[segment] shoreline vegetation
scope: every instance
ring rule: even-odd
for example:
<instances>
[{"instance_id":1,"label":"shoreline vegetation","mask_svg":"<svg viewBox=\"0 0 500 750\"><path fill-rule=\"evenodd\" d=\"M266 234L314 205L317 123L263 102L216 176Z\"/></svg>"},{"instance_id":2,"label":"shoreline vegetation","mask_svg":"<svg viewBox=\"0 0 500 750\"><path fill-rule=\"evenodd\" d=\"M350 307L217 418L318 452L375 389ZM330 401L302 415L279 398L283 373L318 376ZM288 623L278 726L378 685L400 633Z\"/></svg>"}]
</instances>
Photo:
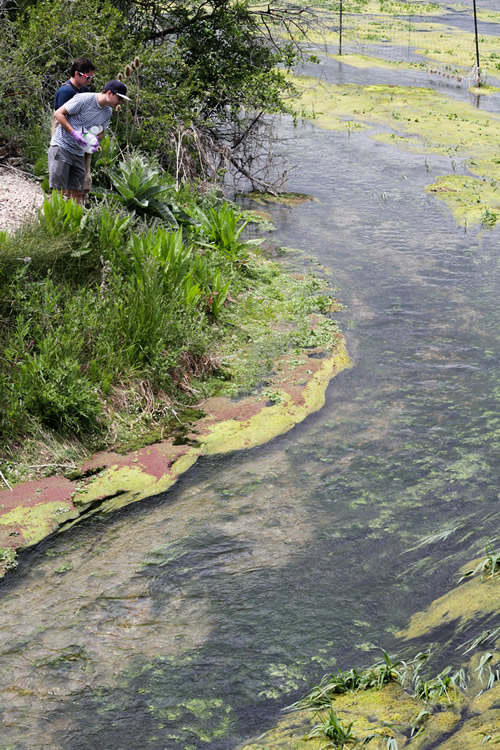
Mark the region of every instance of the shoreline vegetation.
<instances>
[{"instance_id":1,"label":"shoreline vegetation","mask_svg":"<svg viewBox=\"0 0 500 750\"><path fill-rule=\"evenodd\" d=\"M58 528L70 526L83 514L112 509L167 489L200 455L252 447L282 433L321 406L328 380L350 363L344 341L332 314L342 308L334 296L326 273L319 276L299 251L277 249L248 233L271 229L267 217L226 202L218 191L201 197L191 190L175 190L160 167L136 152L122 160L110 179L122 187L118 197L109 188L104 199L85 209L55 193L46 198L36 217L0 238L0 275L2 330L0 449L3 490L0 494L0 563L4 571L15 567L15 550L35 544ZM155 186L154 218L136 210L147 189ZM279 200L293 204L307 200L308 196L284 195ZM257 208L266 198L260 193Z\"/></svg>"}]
</instances>

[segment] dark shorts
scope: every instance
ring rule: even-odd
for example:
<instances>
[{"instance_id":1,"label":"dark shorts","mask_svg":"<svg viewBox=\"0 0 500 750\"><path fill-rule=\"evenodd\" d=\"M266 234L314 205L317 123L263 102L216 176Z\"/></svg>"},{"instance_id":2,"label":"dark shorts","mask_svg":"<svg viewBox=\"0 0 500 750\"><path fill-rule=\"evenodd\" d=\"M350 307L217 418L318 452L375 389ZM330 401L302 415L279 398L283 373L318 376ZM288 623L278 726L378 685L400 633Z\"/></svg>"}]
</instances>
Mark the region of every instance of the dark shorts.
<instances>
[{"instance_id":1,"label":"dark shorts","mask_svg":"<svg viewBox=\"0 0 500 750\"><path fill-rule=\"evenodd\" d=\"M48 153L49 175L49 188L59 190L68 190L83 191L85 178L85 169L84 156L74 154L56 145L50 145Z\"/></svg>"}]
</instances>

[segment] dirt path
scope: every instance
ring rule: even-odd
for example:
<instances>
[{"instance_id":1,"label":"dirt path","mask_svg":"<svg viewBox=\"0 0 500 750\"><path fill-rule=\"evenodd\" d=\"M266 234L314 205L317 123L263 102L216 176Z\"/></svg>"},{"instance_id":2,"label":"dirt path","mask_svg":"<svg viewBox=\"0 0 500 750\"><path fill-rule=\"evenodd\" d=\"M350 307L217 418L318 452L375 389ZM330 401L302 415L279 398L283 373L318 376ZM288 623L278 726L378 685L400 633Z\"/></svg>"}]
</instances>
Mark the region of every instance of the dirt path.
<instances>
[{"instance_id":1,"label":"dirt path","mask_svg":"<svg viewBox=\"0 0 500 750\"><path fill-rule=\"evenodd\" d=\"M5 230L11 231L18 227L27 216L34 214L37 207L41 206L43 199L43 194L39 183L31 178L23 171L14 167L0 165L0 231Z\"/></svg>"}]
</instances>

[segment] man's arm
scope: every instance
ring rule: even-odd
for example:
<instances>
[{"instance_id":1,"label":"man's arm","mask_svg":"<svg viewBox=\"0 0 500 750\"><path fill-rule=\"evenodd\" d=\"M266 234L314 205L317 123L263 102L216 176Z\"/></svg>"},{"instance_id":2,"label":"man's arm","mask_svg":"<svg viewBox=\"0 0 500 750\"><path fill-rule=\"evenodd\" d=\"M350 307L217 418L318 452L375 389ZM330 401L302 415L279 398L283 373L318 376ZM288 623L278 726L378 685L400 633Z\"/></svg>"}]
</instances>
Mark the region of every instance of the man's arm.
<instances>
[{"instance_id":1,"label":"man's arm","mask_svg":"<svg viewBox=\"0 0 500 750\"><path fill-rule=\"evenodd\" d=\"M69 114L65 104L54 112L54 117L64 130L73 137L73 138L80 147L85 150L87 146L87 144L83 136L82 131L75 130L67 119Z\"/></svg>"},{"instance_id":2,"label":"man's arm","mask_svg":"<svg viewBox=\"0 0 500 750\"><path fill-rule=\"evenodd\" d=\"M67 119L69 114L66 108L65 104L60 107L54 113L54 117L63 128L67 132L71 135L73 128Z\"/></svg>"}]
</instances>

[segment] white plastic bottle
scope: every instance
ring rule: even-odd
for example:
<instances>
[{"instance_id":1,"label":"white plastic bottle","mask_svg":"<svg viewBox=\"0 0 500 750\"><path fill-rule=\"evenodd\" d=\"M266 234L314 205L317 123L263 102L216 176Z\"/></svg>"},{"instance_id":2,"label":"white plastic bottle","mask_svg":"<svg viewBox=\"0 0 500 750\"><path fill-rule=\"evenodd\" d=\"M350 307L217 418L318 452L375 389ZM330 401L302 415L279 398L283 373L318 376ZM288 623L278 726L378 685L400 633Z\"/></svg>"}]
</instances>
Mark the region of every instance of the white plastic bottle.
<instances>
[{"instance_id":1,"label":"white plastic bottle","mask_svg":"<svg viewBox=\"0 0 500 750\"><path fill-rule=\"evenodd\" d=\"M83 130L82 133L83 137L88 145L83 149L88 153L93 153L97 144L98 146L99 140L96 134L92 132L93 128L88 129L90 130ZM99 129L98 126L93 126L96 127Z\"/></svg>"}]
</instances>

